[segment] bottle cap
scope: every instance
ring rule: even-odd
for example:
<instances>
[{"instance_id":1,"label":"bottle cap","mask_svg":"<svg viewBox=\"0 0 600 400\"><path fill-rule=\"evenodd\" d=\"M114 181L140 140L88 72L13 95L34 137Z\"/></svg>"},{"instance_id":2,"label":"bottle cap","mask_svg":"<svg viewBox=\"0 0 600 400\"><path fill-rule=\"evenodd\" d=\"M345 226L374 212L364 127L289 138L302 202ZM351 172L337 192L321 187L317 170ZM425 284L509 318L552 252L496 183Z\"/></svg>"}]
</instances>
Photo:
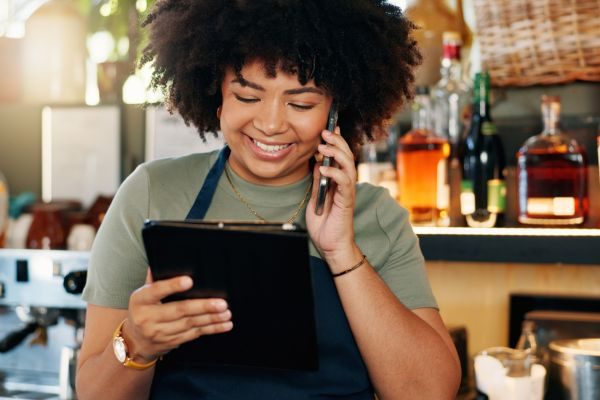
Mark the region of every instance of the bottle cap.
<instances>
[{"instance_id":1,"label":"bottle cap","mask_svg":"<svg viewBox=\"0 0 600 400\"><path fill-rule=\"evenodd\" d=\"M454 31L444 31L442 35L443 44L448 43L459 45L463 44L462 43L462 40L460 35L458 32Z\"/></svg>"},{"instance_id":2,"label":"bottle cap","mask_svg":"<svg viewBox=\"0 0 600 400\"><path fill-rule=\"evenodd\" d=\"M442 36L443 48L443 59L460 60L460 52L462 41L459 33L454 31L445 31Z\"/></svg>"},{"instance_id":3,"label":"bottle cap","mask_svg":"<svg viewBox=\"0 0 600 400\"><path fill-rule=\"evenodd\" d=\"M551 103L560 103L561 99L560 96L554 95L542 95L541 98L541 102L544 103L548 104Z\"/></svg>"}]
</instances>

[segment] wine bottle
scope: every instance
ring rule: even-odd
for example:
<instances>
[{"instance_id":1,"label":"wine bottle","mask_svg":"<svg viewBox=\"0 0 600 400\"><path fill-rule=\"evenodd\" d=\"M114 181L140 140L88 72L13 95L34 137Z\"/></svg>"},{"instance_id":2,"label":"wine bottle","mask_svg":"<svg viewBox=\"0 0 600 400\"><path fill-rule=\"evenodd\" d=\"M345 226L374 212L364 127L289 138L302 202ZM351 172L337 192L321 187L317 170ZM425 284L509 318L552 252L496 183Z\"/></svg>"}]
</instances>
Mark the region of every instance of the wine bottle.
<instances>
[{"instance_id":1,"label":"wine bottle","mask_svg":"<svg viewBox=\"0 0 600 400\"><path fill-rule=\"evenodd\" d=\"M489 105L490 77L488 73L477 73L474 82L474 94L473 111L465 144L463 162L463 178L461 184L461 210L469 227L490 227L502 225L505 206L506 193L505 172L505 155L503 145L496 128L491 118Z\"/></svg>"}]
</instances>

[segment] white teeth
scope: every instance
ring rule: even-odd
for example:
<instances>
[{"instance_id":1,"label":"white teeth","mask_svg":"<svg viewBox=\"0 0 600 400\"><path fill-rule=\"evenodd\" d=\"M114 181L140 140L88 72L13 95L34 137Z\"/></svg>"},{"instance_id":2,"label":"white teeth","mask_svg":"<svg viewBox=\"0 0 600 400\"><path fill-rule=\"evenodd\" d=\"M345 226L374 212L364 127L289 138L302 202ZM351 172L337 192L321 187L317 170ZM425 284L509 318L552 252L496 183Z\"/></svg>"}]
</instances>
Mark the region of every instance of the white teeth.
<instances>
[{"instance_id":1,"label":"white teeth","mask_svg":"<svg viewBox=\"0 0 600 400\"><path fill-rule=\"evenodd\" d=\"M255 144L261 149L268 152L276 152L284 149L288 147L289 145L290 144L278 145L268 145L260 142L254 139L253 140L254 144Z\"/></svg>"}]
</instances>

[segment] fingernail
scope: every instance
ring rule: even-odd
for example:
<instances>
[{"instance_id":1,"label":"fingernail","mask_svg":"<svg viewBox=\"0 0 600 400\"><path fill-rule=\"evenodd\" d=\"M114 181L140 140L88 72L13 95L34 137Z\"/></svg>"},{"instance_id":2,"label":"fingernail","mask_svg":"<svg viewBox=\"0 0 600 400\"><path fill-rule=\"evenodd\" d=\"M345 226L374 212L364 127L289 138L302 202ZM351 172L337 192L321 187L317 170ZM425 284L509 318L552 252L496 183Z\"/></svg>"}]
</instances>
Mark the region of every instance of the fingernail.
<instances>
[{"instance_id":1,"label":"fingernail","mask_svg":"<svg viewBox=\"0 0 600 400\"><path fill-rule=\"evenodd\" d=\"M325 136L330 136L332 133L330 131L326 130L323 131L323 132Z\"/></svg>"},{"instance_id":2,"label":"fingernail","mask_svg":"<svg viewBox=\"0 0 600 400\"><path fill-rule=\"evenodd\" d=\"M325 172L327 167L321 166L320 165L319 170L321 173Z\"/></svg>"},{"instance_id":3,"label":"fingernail","mask_svg":"<svg viewBox=\"0 0 600 400\"><path fill-rule=\"evenodd\" d=\"M180 283L181 287L185 289L191 288L191 287L193 284L193 282L191 278L187 276L181 278Z\"/></svg>"},{"instance_id":4,"label":"fingernail","mask_svg":"<svg viewBox=\"0 0 600 400\"><path fill-rule=\"evenodd\" d=\"M217 311L223 311L227 309L227 304L225 300L216 300L213 303L213 305Z\"/></svg>"},{"instance_id":5,"label":"fingernail","mask_svg":"<svg viewBox=\"0 0 600 400\"><path fill-rule=\"evenodd\" d=\"M230 321L226 322L222 324L224 330L228 331L232 329L233 327L233 323Z\"/></svg>"}]
</instances>

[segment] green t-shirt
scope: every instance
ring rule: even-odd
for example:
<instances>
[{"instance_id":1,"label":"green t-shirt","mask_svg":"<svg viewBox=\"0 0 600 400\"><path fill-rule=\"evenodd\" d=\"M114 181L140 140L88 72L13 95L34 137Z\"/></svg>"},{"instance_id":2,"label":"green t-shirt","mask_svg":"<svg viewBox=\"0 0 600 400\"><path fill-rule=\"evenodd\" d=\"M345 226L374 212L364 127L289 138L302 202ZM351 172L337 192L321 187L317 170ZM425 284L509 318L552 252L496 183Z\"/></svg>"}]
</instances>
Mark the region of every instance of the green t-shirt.
<instances>
[{"instance_id":1,"label":"green t-shirt","mask_svg":"<svg viewBox=\"0 0 600 400\"><path fill-rule=\"evenodd\" d=\"M126 309L132 292L144 284L148 265L141 235L142 226L146 219L185 219L211 167L217 158L218 151L150 162L140 165L121 185L101 225L92 248L86 284L83 297L88 303L108 307ZM356 242L371 264L403 304L409 308L437 307L424 269L424 260L418 245L418 240L409 223L407 211L400 207L385 189L367 184L358 184L354 220ZM310 176L294 184L276 187L256 185L245 181L229 169L233 183L255 211L268 220L285 221L291 216L305 195ZM205 219L256 220L256 218L239 199L223 173ZM305 216L303 210L295 222L305 227ZM310 250L312 256L321 257L311 242Z\"/></svg>"}]
</instances>

